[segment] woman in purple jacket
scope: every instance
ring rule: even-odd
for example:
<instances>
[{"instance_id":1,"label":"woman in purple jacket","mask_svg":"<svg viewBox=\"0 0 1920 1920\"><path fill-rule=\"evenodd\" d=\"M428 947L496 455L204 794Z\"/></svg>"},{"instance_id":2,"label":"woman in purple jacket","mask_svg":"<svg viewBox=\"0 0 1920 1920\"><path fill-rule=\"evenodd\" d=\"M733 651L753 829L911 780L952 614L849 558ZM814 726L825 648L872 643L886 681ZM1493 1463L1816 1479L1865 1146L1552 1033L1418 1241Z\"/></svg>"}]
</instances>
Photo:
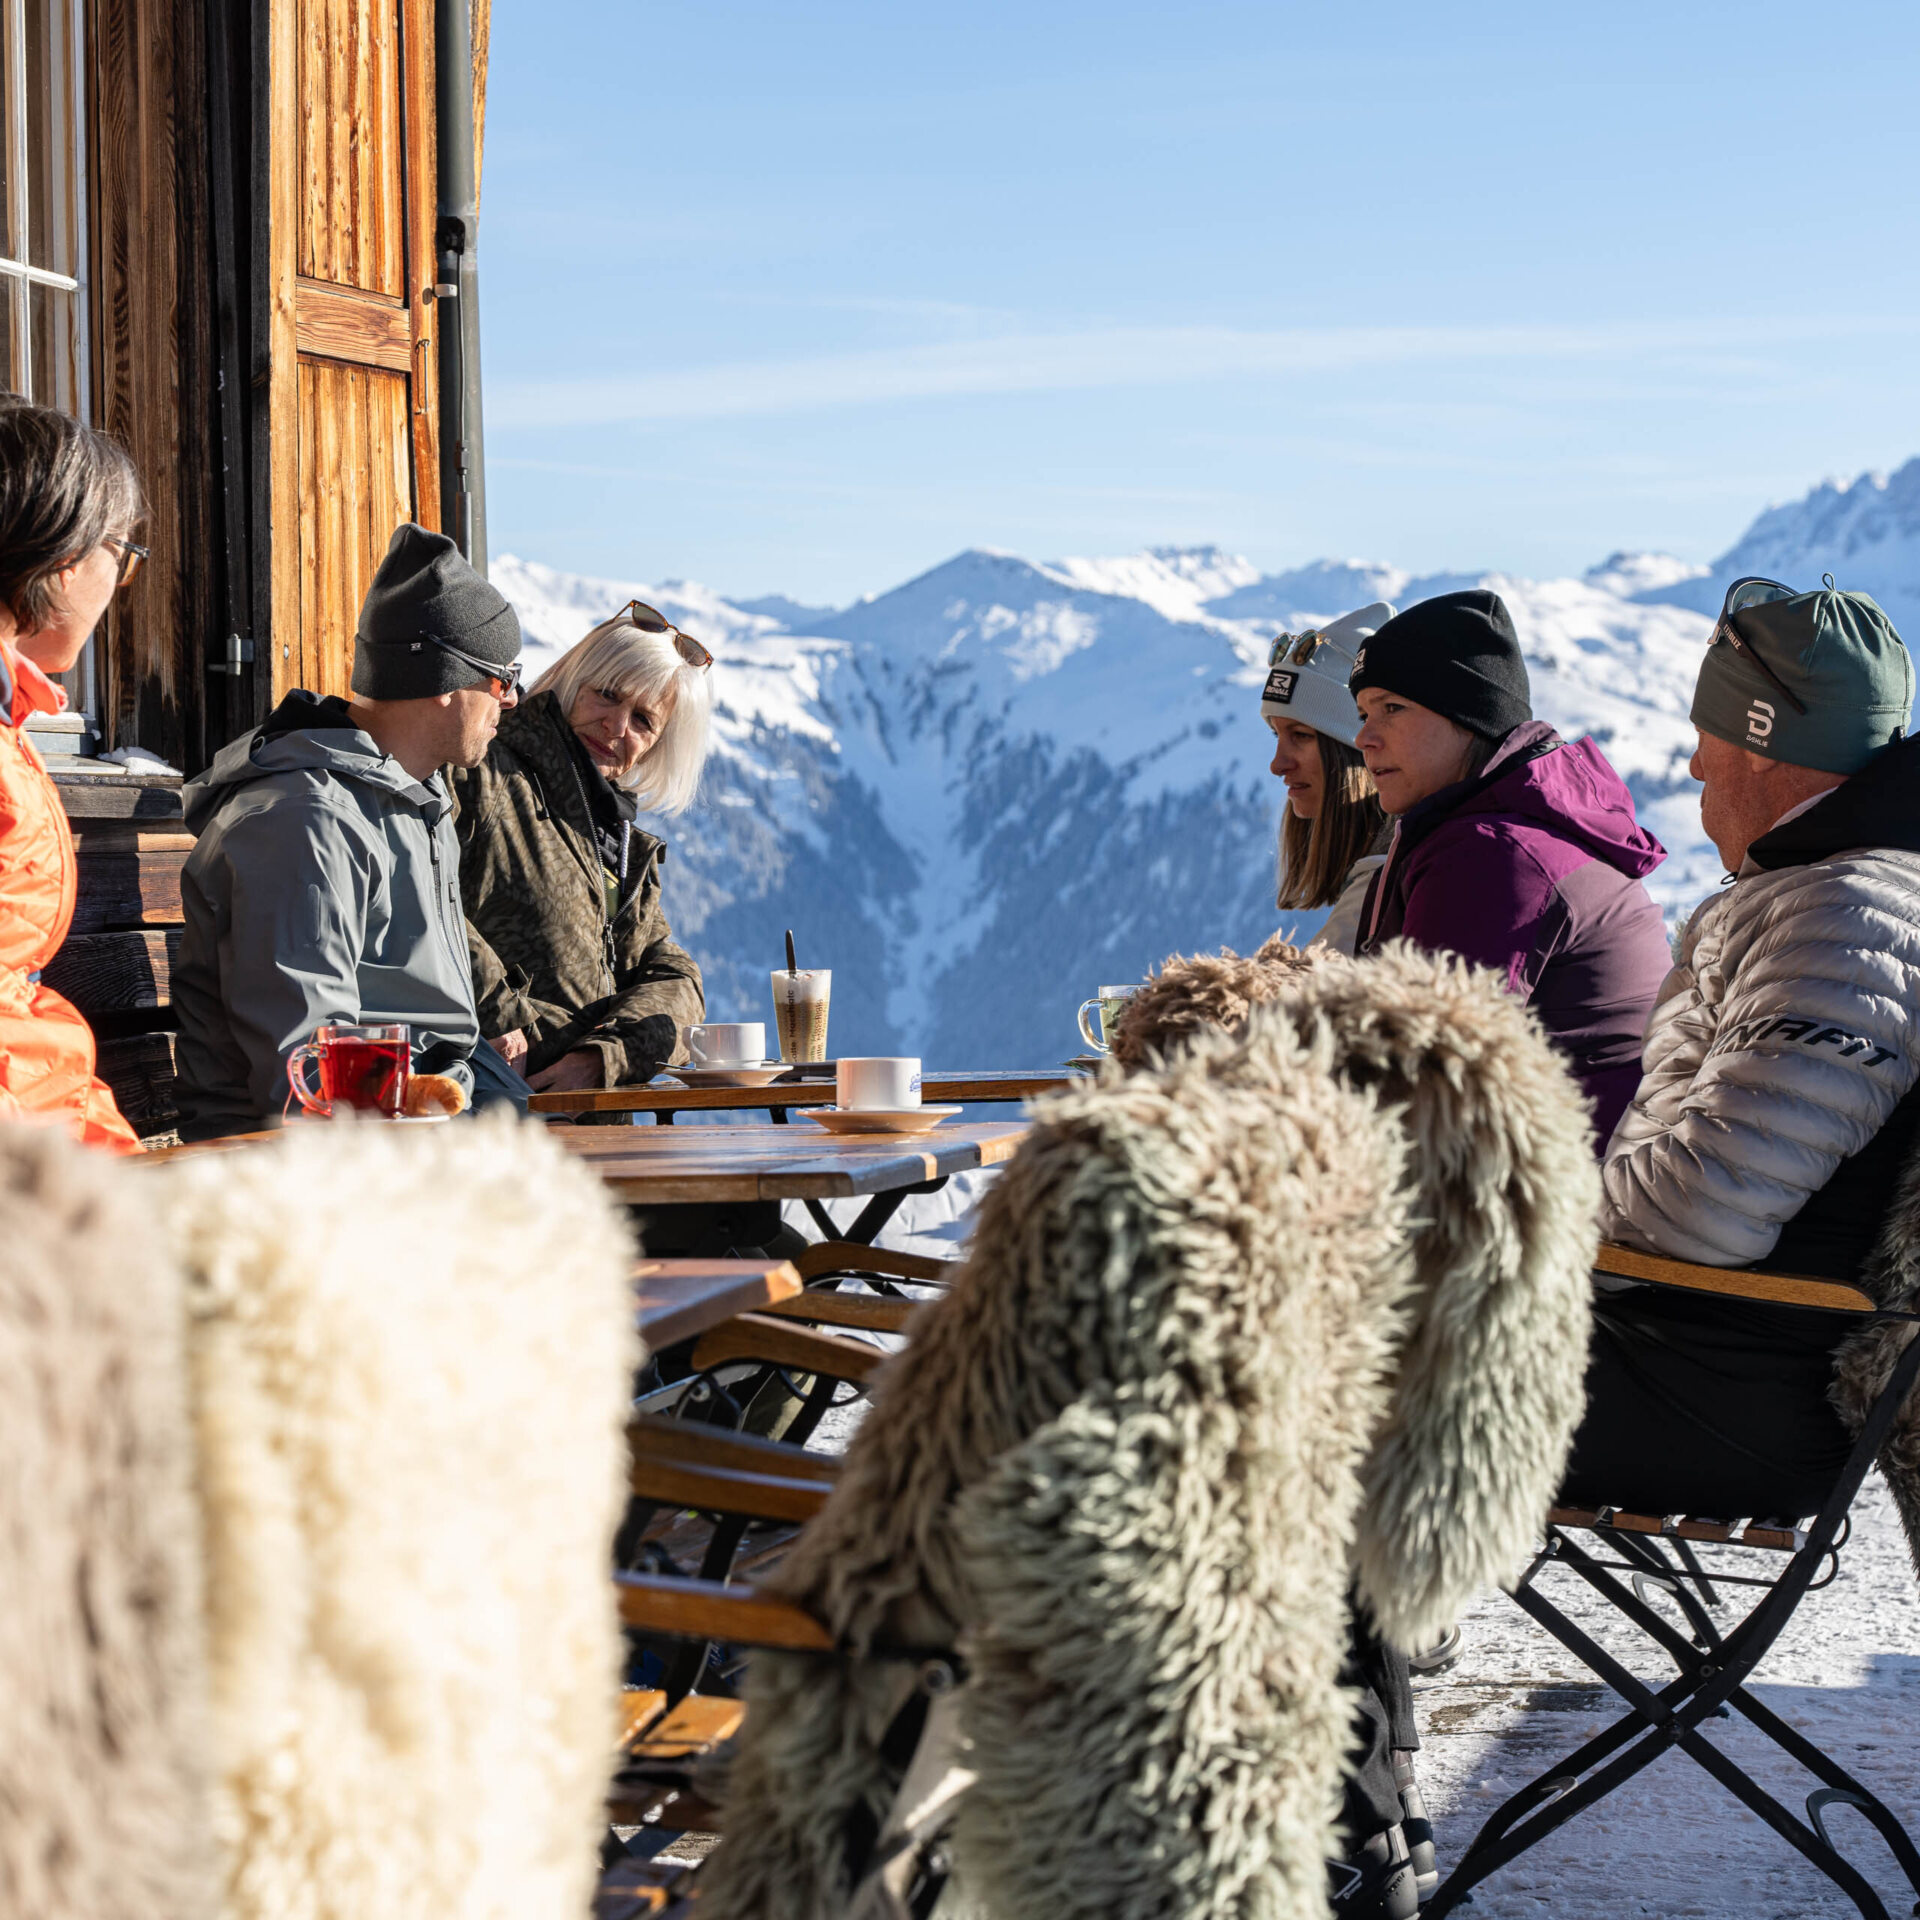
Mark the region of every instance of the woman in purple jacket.
<instances>
[{"instance_id":1,"label":"woman in purple jacket","mask_svg":"<svg viewBox=\"0 0 1920 1920\"><path fill-rule=\"evenodd\" d=\"M1600 1150L1638 1087L1643 1029L1671 958L1659 911L1641 883L1666 852L1636 821L1630 792L1590 738L1569 743L1532 715L1528 677L1510 615L1497 593L1478 588L1419 602L1380 627L1357 657L1349 683L1364 721L1356 741L1393 825L1387 856L1362 909L1357 953L1369 954L1395 936L1493 968L1534 1009L1591 1100Z\"/></svg>"}]
</instances>

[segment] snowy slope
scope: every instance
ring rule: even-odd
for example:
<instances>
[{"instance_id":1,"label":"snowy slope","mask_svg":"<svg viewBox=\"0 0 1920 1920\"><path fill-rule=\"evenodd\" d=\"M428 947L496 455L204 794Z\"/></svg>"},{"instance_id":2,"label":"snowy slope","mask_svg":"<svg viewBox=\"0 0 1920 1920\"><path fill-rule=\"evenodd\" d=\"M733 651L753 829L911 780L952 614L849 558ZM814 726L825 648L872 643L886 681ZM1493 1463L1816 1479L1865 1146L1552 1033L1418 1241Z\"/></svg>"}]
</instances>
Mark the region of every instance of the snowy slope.
<instances>
[{"instance_id":1,"label":"snowy slope","mask_svg":"<svg viewBox=\"0 0 1920 1920\"><path fill-rule=\"evenodd\" d=\"M1698 612L1645 599L1688 573L1664 556L1613 556L1588 579L1535 582L1494 573L1421 577L1363 562L1324 562L1269 577L1219 549L1161 550L1119 558L1041 562L971 550L890 591L823 618L774 598L743 606L693 583L603 582L503 558L493 576L523 612L534 667L633 596L650 602L715 646L716 751L702 804L664 829L673 844L668 903L677 930L702 958L715 1015L761 1015L784 927L793 926L806 960L836 969L833 1046L848 1051L908 1048L943 1066L1049 1061L1077 1049L1071 1009L1100 983L1133 979L1171 950L1255 945L1274 929L1273 864L1279 802L1256 698L1268 641L1378 596L1399 604L1479 582L1505 595L1527 648L1537 711L1565 731L1599 738L1674 855L1655 883L1671 910L1687 908L1719 879L1686 775L1688 693L1708 624Z\"/></svg>"}]
</instances>

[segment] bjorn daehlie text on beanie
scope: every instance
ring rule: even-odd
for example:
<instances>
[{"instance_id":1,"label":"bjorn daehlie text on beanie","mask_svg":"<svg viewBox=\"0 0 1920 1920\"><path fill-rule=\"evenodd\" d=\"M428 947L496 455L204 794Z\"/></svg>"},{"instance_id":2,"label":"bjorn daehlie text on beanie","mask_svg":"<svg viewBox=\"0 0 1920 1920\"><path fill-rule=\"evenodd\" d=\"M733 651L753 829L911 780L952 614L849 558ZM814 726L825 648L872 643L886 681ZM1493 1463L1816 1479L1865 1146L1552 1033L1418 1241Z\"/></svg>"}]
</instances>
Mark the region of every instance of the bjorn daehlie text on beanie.
<instances>
[{"instance_id":1,"label":"bjorn daehlie text on beanie","mask_svg":"<svg viewBox=\"0 0 1920 1920\"><path fill-rule=\"evenodd\" d=\"M397 528L362 605L356 631L352 691L368 699L395 700L429 697L482 685L487 675L432 642L440 640L475 659L505 669L519 658L523 641L518 620L510 603L463 558L452 539L408 522Z\"/></svg>"},{"instance_id":2,"label":"bjorn daehlie text on beanie","mask_svg":"<svg viewBox=\"0 0 1920 1920\"><path fill-rule=\"evenodd\" d=\"M1374 686L1433 710L1473 732L1496 740L1532 718L1529 680L1511 617L1500 596L1484 588L1438 596L1412 605L1381 626L1361 650L1349 680L1350 693Z\"/></svg>"}]
</instances>

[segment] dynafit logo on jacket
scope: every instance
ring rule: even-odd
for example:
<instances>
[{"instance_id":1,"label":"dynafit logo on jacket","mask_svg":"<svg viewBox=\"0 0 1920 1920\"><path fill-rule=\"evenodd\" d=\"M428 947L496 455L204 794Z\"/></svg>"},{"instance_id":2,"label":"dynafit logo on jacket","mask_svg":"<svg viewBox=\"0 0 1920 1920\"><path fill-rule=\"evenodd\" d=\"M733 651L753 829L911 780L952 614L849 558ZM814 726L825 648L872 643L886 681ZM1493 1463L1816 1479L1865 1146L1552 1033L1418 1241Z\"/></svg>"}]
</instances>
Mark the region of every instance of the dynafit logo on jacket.
<instances>
[{"instance_id":1,"label":"dynafit logo on jacket","mask_svg":"<svg viewBox=\"0 0 1920 1920\"><path fill-rule=\"evenodd\" d=\"M1817 1020L1788 1015L1768 1016L1742 1023L1721 1033L1709 1051L1709 1055L1755 1047L1764 1040L1796 1044L1811 1048L1831 1048L1838 1058L1854 1059L1858 1065L1877 1068L1900 1058L1896 1052L1840 1027Z\"/></svg>"}]
</instances>

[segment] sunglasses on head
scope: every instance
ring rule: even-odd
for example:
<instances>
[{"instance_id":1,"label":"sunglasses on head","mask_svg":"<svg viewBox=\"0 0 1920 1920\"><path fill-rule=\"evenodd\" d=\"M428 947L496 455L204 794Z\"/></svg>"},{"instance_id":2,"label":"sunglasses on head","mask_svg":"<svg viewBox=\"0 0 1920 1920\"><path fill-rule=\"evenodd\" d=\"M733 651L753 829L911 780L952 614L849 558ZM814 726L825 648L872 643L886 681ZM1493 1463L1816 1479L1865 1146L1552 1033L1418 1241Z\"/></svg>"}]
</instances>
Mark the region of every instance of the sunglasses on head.
<instances>
[{"instance_id":1,"label":"sunglasses on head","mask_svg":"<svg viewBox=\"0 0 1920 1920\"><path fill-rule=\"evenodd\" d=\"M1310 662L1324 642L1323 634L1311 630L1297 636L1283 633L1275 637L1270 649L1269 666L1277 666L1283 664L1302 666Z\"/></svg>"},{"instance_id":2,"label":"sunglasses on head","mask_svg":"<svg viewBox=\"0 0 1920 1920\"><path fill-rule=\"evenodd\" d=\"M1709 642L1710 646L1725 641L1753 664L1798 713L1805 715L1809 710L1803 701L1789 689L1753 646L1741 636L1736 624L1737 616L1749 608L1797 596L1795 589L1760 576L1747 576L1734 581L1728 588L1720 615Z\"/></svg>"},{"instance_id":3,"label":"sunglasses on head","mask_svg":"<svg viewBox=\"0 0 1920 1920\"><path fill-rule=\"evenodd\" d=\"M665 632L671 634L675 647L681 658L698 670L704 671L712 667L714 655L699 642L669 621L655 609L635 599L629 602L622 617L638 630L652 633Z\"/></svg>"}]
</instances>

